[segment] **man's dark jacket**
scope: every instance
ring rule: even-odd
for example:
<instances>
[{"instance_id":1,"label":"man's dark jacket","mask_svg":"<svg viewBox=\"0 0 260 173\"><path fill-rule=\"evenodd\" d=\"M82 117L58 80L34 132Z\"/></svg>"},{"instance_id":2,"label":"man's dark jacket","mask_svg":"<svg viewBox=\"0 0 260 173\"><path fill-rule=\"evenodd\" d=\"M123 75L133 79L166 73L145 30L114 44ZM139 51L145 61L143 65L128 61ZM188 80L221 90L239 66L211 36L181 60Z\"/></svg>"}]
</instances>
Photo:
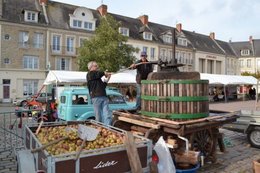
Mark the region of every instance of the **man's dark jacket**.
<instances>
[{"instance_id":1,"label":"man's dark jacket","mask_svg":"<svg viewBox=\"0 0 260 173\"><path fill-rule=\"evenodd\" d=\"M148 76L149 73L153 71L152 66L152 64L143 64L136 66L137 72L136 78L136 81L139 85L141 82L141 80L146 80ZM141 61L143 60L139 60L134 63L136 64L143 62ZM147 62L148 62L148 60L144 61Z\"/></svg>"},{"instance_id":2,"label":"man's dark jacket","mask_svg":"<svg viewBox=\"0 0 260 173\"><path fill-rule=\"evenodd\" d=\"M89 71L87 74L87 84L91 98L97 97L100 96L106 96L106 90L105 90L107 83L102 81L101 78L105 75L103 71Z\"/></svg>"}]
</instances>

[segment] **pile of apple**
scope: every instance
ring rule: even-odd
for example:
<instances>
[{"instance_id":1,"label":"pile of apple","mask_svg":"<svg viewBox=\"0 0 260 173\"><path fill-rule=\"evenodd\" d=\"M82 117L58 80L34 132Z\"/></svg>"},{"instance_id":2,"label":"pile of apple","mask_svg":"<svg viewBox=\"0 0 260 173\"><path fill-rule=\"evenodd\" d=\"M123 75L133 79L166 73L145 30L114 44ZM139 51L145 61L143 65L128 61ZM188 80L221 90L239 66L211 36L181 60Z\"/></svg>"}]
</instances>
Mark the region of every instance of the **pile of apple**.
<instances>
[{"instance_id":1,"label":"pile of apple","mask_svg":"<svg viewBox=\"0 0 260 173\"><path fill-rule=\"evenodd\" d=\"M41 128L40 132L36 135L38 139L41 143L43 145L48 143L57 139L59 139L65 136L69 136L70 137L66 140L61 141L58 143L50 146L46 149L50 154L54 155L58 155L78 151L83 141L83 140L78 137L77 130L77 125L70 125L68 126L61 126L45 127ZM92 128L96 128L100 131L97 137L94 141L86 141L84 148L86 150L94 150L96 149L109 147L123 144L123 135L110 130L99 126L91 125ZM67 127L68 127L76 130L70 130L69 132Z\"/></svg>"}]
</instances>

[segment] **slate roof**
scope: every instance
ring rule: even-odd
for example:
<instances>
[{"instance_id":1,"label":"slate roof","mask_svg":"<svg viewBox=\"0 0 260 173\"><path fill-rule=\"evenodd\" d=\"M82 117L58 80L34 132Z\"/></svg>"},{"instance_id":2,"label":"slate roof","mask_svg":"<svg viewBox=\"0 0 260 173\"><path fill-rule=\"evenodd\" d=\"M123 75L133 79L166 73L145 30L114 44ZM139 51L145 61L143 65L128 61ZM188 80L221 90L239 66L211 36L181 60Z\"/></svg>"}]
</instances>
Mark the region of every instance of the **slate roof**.
<instances>
[{"instance_id":1,"label":"slate roof","mask_svg":"<svg viewBox=\"0 0 260 173\"><path fill-rule=\"evenodd\" d=\"M231 56L236 57L236 53L235 52L231 46L228 42L220 41L221 40L216 40L217 44L224 50L227 56Z\"/></svg>"},{"instance_id":2,"label":"slate roof","mask_svg":"<svg viewBox=\"0 0 260 173\"><path fill-rule=\"evenodd\" d=\"M15 23L20 23L32 25L45 25L46 23L43 13L41 10L41 8L37 8L36 4L35 4L34 0L5 0L7 1L2 1L3 3L3 16L1 20L3 20ZM24 10L29 10L33 11L40 12L38 18L38 23L29 22L25 22L24 19Z\"/></svg>"},{"instance_id":3,"label":"slate roof","mask_svg":"<svg viewBox=\"0 0 260 173\"><path fill-rule=\"evenodd\" d=\"M245 49L249 49L250 51L250 56L253 56L253 48L249 41L244 41L242 42L230 42L230 44L234 50L237 56L240 57L241 57L241 50Z\"/></svg>"},{"instance_id":4,"label":"slate roof","mask_svg":"<svg viewBox=\"0 0 260 173\"><path fill-rule=\"evenodd\" d=\"M255 51L255 55L256 57L260 57L260 39L253 39L254 51L255 49L254 53Z\"/></svg>"},{"instance_id":5,"label":"slate roof","mask_svg":"<svg viewBox=\"0 0 260 173\"><path fill-rule=\"evenodd\" d=\"M208 36L189 31L183 30L183 32L187 38L191 43L193 47L197 50L201 51L214 53L219 54L225 54L213 40Z\"/></svg>"}]
</instances>

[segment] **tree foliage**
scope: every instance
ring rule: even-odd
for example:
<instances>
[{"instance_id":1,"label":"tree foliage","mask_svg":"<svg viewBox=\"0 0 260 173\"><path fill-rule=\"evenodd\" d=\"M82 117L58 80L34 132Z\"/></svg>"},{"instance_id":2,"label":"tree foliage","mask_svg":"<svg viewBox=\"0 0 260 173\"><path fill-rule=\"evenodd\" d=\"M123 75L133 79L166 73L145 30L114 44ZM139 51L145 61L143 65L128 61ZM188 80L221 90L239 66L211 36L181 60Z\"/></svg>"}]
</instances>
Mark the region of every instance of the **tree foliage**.
<instances>
[{"instance_id":1,"label":"tree foliage","mask_svg":"<svg viewBox=\"0 0 260 173\"><path fill-rule=\"evenodd\" d=\"M95 34L91 39L84 41L83 46L79 50L79 67L81 71L88 71L87 66L88 62L93 61L97 62L101 70L107 70L111 72L115 72L119 70L123 66L128 67L135 59L133 53L139 50L130 45L126 44L128 38L120 34L119 31L120 23L115 20L111 15L107 15L102 17L99 25L96 29Z\"/></svg>"},{"instance_id":2,"label":"tree foliage","mask_svg":"<svg viewBox=\"0 0 260 173\"><path fill-rule=\"evenodd\" d=\"M258 70L256 73L244 72L241 73L242 76L252 76L256 78L256 79L260 79L260 73Z\"/></svg>"}]
</instances>

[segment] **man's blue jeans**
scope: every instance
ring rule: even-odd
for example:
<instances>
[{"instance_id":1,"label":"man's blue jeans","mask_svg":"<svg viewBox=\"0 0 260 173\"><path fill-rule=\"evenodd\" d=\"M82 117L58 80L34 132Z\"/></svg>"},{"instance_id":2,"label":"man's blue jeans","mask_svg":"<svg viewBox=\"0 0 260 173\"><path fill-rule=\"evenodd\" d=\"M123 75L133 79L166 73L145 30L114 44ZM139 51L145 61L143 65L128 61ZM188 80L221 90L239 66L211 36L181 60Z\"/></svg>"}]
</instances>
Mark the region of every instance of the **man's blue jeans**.
<instances>
[{"instance_id":1,"label":"man's blue jeans","mask_svg":"<svg viewBox=\"0 0 260 173\"><path fill-rule=\"evenodd\" d=\"M101 97L96 97L92 98L92 102L94 107L95 117L97 122L98 121L104 123L106 125L111 125L112 120L112 116L109 109L109 104L108 106L109 101L107 97L103 96L99 96Z\"/></svg>"},{"instance_id":2,"label":"man's blue jeans","mask_svg":"<svg viewBox=\"0 0 260 173\"><path fill-rule=\"evenodd\" d=\"M136 109L139 110L141 109L141 84L138 84L137 82L136 87L137 92L136 99Z\"/></svg>"}]
</instances>

